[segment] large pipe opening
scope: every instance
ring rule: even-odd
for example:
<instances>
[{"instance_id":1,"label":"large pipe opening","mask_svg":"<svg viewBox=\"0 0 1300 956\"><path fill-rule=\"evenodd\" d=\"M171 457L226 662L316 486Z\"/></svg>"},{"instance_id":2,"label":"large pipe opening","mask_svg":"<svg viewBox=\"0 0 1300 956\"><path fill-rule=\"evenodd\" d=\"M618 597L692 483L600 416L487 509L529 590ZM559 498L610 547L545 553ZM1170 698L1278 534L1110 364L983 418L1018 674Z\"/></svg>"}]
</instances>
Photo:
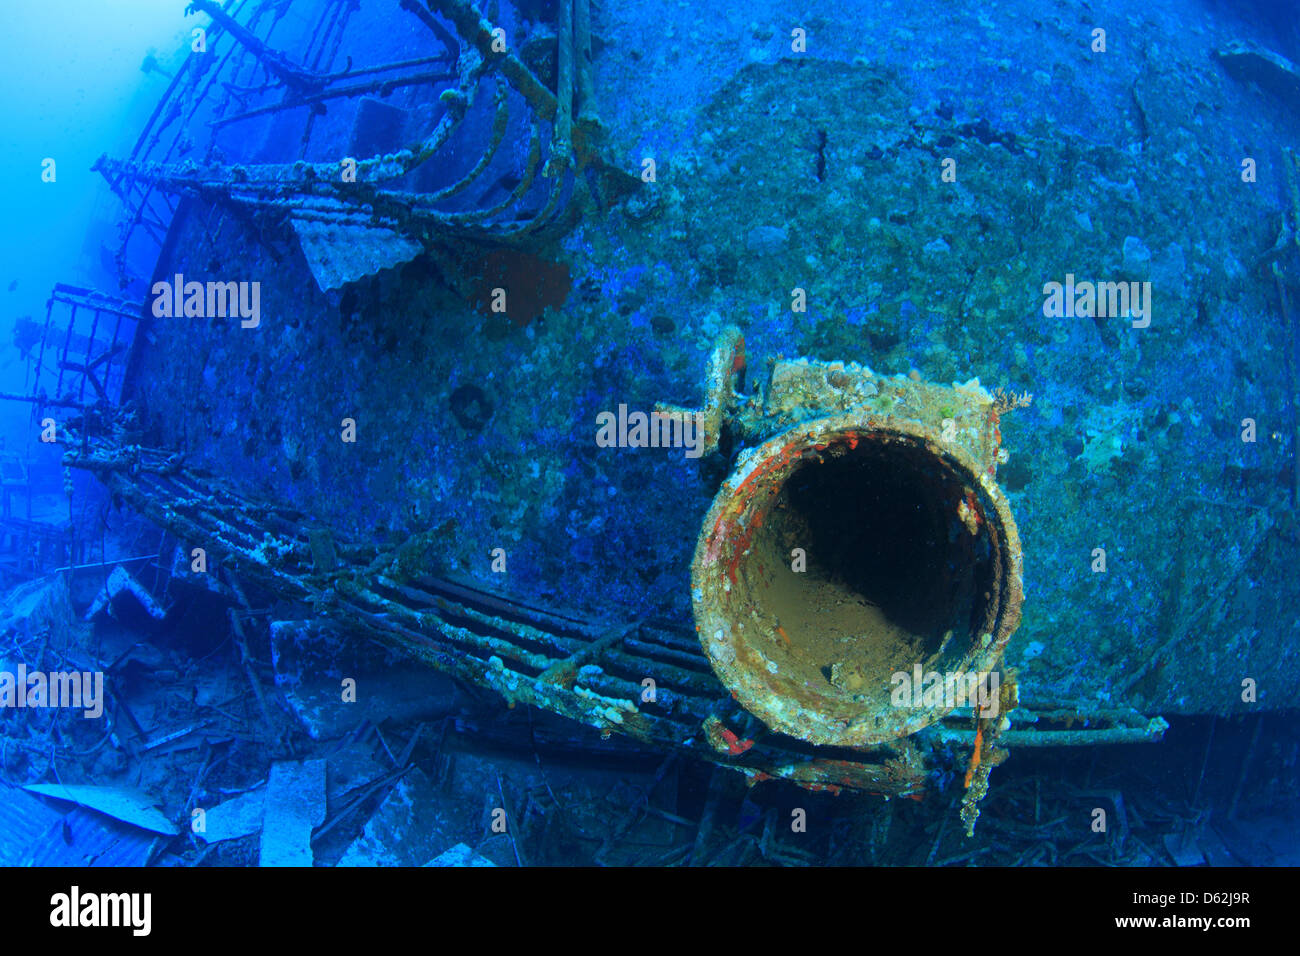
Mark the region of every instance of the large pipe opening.
<instances>
[{"instance_id":1,"label":"large pipe opening","mask_svg":"<svg viewBox=\"0 0 1300 956\"><path fill-rule=\"evenodd\" d=\"M921 427L820 427L772 440L719 493L697 553L694 594L702 641L722 679L744 705L774 729L820 744L861 745L916 731L952 708L947 701L923 703L920 695L901 706L894 674L913 675L917 663L925 673L970 674L991 668L1019 618L1019 544L1004 498L991 482L980 481L980 466L960 449L934 440Z\"/></svg>"}]
</instances>

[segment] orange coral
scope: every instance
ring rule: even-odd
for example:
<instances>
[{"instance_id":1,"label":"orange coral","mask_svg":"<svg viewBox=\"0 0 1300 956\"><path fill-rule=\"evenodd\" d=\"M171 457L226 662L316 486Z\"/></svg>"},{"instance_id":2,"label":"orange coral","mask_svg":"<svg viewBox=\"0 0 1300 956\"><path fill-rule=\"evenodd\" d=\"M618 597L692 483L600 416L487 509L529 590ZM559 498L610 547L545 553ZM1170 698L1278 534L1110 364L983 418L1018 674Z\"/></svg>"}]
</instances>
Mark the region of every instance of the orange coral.
<instances>
[{"instance_id":1,"label":"orange coral","mask_svg":"<svg viewBox=\"0 0 1300 956\"><path fill-rule=\"evenodd\" d=\"M977 727L973 752L967 772L965 776L964 787L969 790L975 774L981 762L983 739L983 725Z\"/></svg>"}]
</instances>

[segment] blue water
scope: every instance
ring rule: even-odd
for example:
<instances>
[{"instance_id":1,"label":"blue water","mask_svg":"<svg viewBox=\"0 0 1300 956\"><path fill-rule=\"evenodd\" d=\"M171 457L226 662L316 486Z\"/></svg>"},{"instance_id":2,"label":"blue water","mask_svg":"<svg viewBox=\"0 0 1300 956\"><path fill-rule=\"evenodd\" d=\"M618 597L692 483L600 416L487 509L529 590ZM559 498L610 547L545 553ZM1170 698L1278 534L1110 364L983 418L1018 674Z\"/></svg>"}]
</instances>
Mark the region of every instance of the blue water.
<instances>
[{"instance_id":1,"label":"blue water","mask_svg":"<svg viewBox=\"0 0 1300 956\"><path fill-rule=\"evenodd\" d=\"M13 2L6 7L6 28L0 35L0 88L5 92L4 123L0 135L0 169L8 186L0 199L0 258L5 263L0 286L0 340L10 342L15 317L27 315L44 321L46 300L55 281L93 287L115 288L118 280L105 269L100 248L113 248L120 208L103 178L89 168L101 154L127 152L168 81L161 74L140 72L147 54L174 65L186 52L189 27L202 20L183 16L183 5L166 0L116 0L104 10L77 0L54 0L50 3ZM0 404L0 433L11 448L26 438L27 412L10 402ZM25 370L9 348L0 353L0 390L22 392ZM54 184L41 179L47 157L56 160Z\"/></svg>"}]
</instances>

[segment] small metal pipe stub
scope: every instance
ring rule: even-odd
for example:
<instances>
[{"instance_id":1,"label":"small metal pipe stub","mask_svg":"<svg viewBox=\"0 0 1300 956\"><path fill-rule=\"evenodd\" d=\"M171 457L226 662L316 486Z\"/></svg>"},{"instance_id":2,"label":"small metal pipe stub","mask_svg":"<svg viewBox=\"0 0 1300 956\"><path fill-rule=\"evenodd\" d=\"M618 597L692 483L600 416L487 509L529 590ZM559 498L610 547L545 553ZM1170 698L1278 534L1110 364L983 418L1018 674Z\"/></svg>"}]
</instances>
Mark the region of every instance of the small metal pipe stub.
<instances>
[{"instance_id":1,"label":"small metal pipe stub","mask_svg":"<svg viewBox=\"0 0 1300 956\"><path fill-rule=\"evenodd\" d=\"M1020 542L1006 497L993 479L999 452L995 443L953 441L952 424L987 410L995 434L997 406L951 389L917 385L919 415L904 418L859 407L799 422L745 453L716 496L702 529L692 567L692 599L701 643L716 673L740 704L777 732L820 745L867 747L908 735L936 722L996 668L1007 641L1018 625L1023 592ZM927 399L947 393L943 406Z\"/></svg>"}]
</instances>

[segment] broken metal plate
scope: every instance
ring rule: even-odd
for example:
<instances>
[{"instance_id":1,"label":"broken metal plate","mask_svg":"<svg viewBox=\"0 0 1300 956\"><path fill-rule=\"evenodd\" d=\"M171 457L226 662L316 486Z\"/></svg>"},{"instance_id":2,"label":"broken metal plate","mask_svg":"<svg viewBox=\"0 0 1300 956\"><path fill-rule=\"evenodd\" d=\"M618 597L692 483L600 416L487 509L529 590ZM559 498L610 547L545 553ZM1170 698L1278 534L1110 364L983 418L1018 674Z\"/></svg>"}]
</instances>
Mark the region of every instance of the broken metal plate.
<instances>
[{"instance_id":1,"label":"broken metal plate","mask_svg":"<svg viewBox=\"0 0 1300 956\"><path fill-rule=\"evenodd\" d=\"M46 784L36 784L25 787L28 791L42 795L73 802L92 809L134 826L157 833L171 836L181 832L154 805L154 801L146 795L125 788L78 785Z\"/></svg>"},{"instance_id":2,"label":"broken metal plate","mask_svg":"<svg viewBox=\"0 0 1300 956\"><path fill-rule=\"evenodd\" d=\"M308 265L321 290L326 291L339 288L350 282L409 261L421 252L422 246L418 242L408 239L389 229L361 225L328 223L294 218L292 222Z\"/></svg>"},{"instance_id":3,"label":"broken metal plate","mask_svg":"<svg viewBox=\"0 0 1300 956\"><path fill-rule=\"evenodd\" d=\"M155 620L160 621L166 617L166 610L159 605L148 591L123 566L117 565L109 575L104 587L85 614L82 620L91 621L102 611L110 609L122 594L126 593L132 595L146 614Z\"/></svg>"},{"instance_id":4,"label":"broken metal plate","mask_svg":"<svg viewBox=\"0 0 1300 956\"><path fill-rule=\"evenodd\" d=\"M78 806L66 813L57 810L47 802L15 788L0 787L0 866L142 866L146 864L159 838L156 834L109 818L98 812Z\"/></svg>"},{"instance_id":5,"label":"broken metal plate","mask_svg":"<svg viewBox=\"0 0 1300 956\"><path fill-rule=\"evenodd\" d=\"M44 833L65 816L45 802L18 789L0 786L0 866L8 867L22 865L33 842L33 833Z\"/></svg>"}]
</instances>

